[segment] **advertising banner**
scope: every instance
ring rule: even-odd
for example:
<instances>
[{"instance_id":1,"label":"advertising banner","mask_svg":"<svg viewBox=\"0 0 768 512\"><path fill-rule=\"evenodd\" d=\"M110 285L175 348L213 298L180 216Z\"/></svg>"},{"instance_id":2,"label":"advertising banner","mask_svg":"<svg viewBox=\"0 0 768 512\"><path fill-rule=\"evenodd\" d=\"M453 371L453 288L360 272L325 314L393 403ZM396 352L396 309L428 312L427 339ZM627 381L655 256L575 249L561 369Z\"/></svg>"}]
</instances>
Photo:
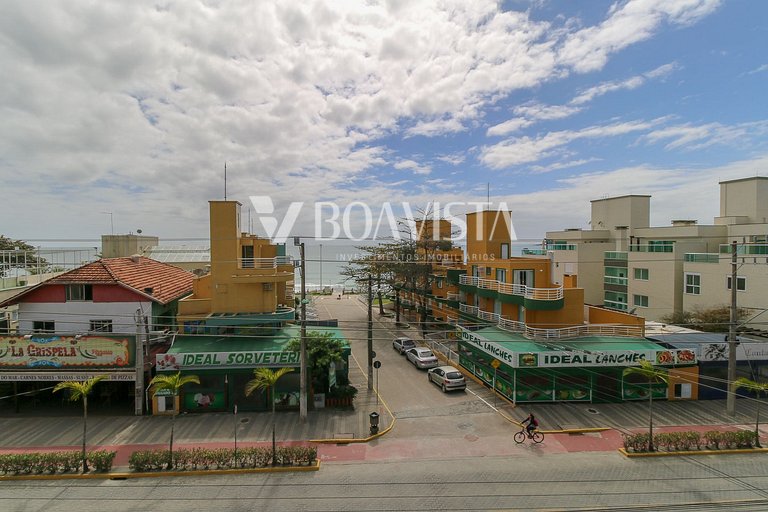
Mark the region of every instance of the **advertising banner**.
<instances>
[{"instance_id":1,"label":"advertising banner","mask_svg":"<svg viewBox=\"0 0 768 512\"><path fill-rule=\"evenodd\" d=\"M128 338L95 336L65 336L42 335L38 336L14 336L0 337L0 369L25 368L52 369L130 368L133 361L132 340Z\"/></svg>"}]
</instances>

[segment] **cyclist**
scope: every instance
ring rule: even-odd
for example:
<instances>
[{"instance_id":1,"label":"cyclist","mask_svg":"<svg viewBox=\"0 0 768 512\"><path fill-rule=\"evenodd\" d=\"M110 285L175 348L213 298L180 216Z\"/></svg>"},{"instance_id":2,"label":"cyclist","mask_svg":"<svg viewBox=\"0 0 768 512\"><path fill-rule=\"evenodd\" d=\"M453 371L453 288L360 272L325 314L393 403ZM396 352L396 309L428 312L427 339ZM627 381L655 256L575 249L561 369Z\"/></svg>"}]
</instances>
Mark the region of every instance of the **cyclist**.
<instances>
[{"instance_id":1,"label":"cyclist","mask_svg":"<svg viewBox=\"0 0 768 512\"><path fill-rule=\"evenodd\" d=\"M532 438L533 433L537 428L539 424L535 417L533 413L530 413L526 419L521 422L521 425L526 425L526 431L529 439Z\"/></svg>"}]
</instances>

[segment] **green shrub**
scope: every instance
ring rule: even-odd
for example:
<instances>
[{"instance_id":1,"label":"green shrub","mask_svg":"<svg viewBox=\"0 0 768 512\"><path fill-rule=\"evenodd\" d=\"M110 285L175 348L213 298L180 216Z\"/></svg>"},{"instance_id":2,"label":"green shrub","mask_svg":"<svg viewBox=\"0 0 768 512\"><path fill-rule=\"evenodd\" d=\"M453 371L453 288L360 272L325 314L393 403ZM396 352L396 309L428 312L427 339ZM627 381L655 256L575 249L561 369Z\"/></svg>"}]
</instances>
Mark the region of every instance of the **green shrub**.
<instances>
[{"instance_id":1,"label":"green shrub","mask_svg":"<svg viewBox=\"0 0 768 512\"><path fill-rule=\"evenodd\" d=\"M115 451L108 451L100 450L87 453L87 460L94 469L99 472L109 472L112 468L113 462L117 452Z\"/></svg>"},{"instance_id":2,"label":"green shrub","mask_svg":"<svg viewBox=\"0 0 768 512\"><path fill-rule=\"evenodd\" d=\"M78 451L69 451L65 452L39 452L16 454L0 454L0 472L7 474L54 474L62 472L78 471L82 465L82 454ZM94 468L99 471L108 471L111 467L115 452L92 452L88 456ZM93 453L97 454L91 459Z\"/></svg>"}]
</instances>

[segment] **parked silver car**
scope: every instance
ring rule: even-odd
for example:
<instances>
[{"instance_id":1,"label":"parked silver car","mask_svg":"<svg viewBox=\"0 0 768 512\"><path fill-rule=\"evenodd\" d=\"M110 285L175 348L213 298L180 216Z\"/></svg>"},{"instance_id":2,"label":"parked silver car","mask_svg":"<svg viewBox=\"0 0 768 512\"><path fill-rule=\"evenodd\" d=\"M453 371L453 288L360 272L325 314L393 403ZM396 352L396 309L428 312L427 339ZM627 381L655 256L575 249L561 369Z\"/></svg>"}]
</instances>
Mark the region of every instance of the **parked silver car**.
<instances>
[{"instance_id":1,"label":"parked silver car","mask_svg":"<svg viewBox=\"0 0 768 512\"><path fill-rule=\"evenodd\" d=\"M429 348L417 347L406 351L406 358L418 368L422 369L438 367L438 359Z\"/></svg>"},{"instance_id":2,"label":"parked silver car","mask_svg":"<svg viewBox=\"0 0 768 512\"><path fill-rule=\"evenodd\" d=\"M408 350L417 347L413 339L404 336L396 337L393 341L393 348L398 351L401 356Z\"/></svg>"},{"instance_id":3,"label":"parked silver car","mask_svg":"<svg viewBox=\"0 0 768 512\"><path fill-rule=\"evenodd\" d=\"M459 370L452 366L439 366L428 371L428 380L440 386L444 393L450 390L462 390L466 389L466 381L464 376Z\"/></svg>"}]
</instances>

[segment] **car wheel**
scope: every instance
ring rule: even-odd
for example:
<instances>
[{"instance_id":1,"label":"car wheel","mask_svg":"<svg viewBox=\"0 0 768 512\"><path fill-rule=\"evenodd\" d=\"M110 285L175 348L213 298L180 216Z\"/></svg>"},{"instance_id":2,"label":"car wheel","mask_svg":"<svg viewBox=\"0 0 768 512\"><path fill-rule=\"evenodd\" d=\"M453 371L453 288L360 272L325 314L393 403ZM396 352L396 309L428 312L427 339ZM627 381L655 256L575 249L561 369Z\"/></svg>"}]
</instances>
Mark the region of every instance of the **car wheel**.
<instances>
[{"instance_id":1,"label":"car wheel","mask_svg":"<svg viewBox=\"0 0 768 512\"><path fill-rule=\"evenodd\" d=\"M442 392L444 393L448 392L447 391L445 384L442 384L441 389L442 387Z\"/></svg>"}]
</instances>

